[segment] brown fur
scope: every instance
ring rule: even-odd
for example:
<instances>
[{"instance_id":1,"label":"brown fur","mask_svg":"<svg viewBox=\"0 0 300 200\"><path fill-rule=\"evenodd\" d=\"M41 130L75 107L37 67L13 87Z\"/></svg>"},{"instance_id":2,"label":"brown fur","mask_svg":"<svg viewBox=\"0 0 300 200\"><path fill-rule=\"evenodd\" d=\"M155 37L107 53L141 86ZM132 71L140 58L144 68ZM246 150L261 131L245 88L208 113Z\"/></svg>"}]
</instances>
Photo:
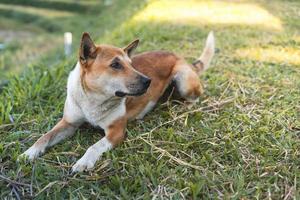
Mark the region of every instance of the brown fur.
<instances>
[{"instance_id":1,"label":"brown fur","mask_svg":"<svg viewBox=\"0 0 300 200\"><path fill-rule=\"evenodd\" d=\"M137 55L132 58L132 64L135 69L142 73L151 78L152 81L150 86L145 94L141 96L135 97L128 97L126 102L127 114L127 119L133 119L146 105L149 100L153 101L157 101L164 92L166 88L170 83L173 76L175 72L174 69L176 62L180 59L174 54L169 52L161 51L151 51L153 52L148 52Z\"/></svg>"},{"instance_id":2,"label":"brown fur","mask_svg":"<svg viewBox=\"0 0 300 200\"><path fill-rule=\"evenodd\" d=\"M127 119L124 117L123 117L116 120L108 127L108 131L107 136L108 140L114 145L112 146L116 146L121 143L122 143L126 136L125 127L126 129Z\"/></svg>"}]
</instances>

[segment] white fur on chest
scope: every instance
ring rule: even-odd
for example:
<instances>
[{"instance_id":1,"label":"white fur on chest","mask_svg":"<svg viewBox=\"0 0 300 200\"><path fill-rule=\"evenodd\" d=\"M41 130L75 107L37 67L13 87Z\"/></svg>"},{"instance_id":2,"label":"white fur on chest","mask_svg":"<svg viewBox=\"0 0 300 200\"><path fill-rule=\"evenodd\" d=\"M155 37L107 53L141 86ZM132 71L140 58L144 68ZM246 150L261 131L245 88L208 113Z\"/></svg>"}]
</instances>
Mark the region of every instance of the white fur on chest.
<instances>
[{"instance_id":1,"label":"white fur on chest","mask_svg":"<svg viewBox=\"0 0 300 200\"><path fill-rule=\"evenodd\" d=\"M81 120L86 121L90 123L95 126L100 126L105 130L112 122L125 115L126 111L125 98L121 99L117 99L116 97L109 97L99 94L94 93L92 94L88 94L84 92L81 86L80 77L80 66L78 62L76 67L70 74L68 80L68 92L64 113L68 119L77 120Z\"/></svg>"},{"instance_id":2,"label":"white fur on chest","mask_svg":"<svg viewBox=\"0 0 300 200\"><path fill-rule=\"evenodd\" d=\"M107 107L96 100L92 100L84 101L81 103L81 107L87 121L93 125L97 125L103 128L104 129L117 119L125 115L126 111L125 103L125 99L121 101L119 105L114 105L114 107L112 108Z\"/></svg>"}]
</instances>

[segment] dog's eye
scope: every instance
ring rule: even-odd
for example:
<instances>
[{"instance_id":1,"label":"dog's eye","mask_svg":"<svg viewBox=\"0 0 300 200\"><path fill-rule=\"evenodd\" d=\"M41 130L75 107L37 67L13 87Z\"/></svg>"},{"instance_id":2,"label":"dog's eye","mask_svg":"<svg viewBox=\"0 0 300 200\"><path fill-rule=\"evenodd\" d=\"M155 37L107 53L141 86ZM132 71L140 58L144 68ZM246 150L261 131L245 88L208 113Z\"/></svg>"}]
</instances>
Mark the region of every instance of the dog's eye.
<instances>
[{"instance_id":1,"label":"dog's eye","mask_svg":"<svg viewBox=\"0 0 300 200\"><path fill-rule=\"evenodd\" d=\"M118 62L113 62L113 64L112 62L110 66L114 69L115 69L119 70L123 68L123 66Z\"/></svg>"}]
</instances>

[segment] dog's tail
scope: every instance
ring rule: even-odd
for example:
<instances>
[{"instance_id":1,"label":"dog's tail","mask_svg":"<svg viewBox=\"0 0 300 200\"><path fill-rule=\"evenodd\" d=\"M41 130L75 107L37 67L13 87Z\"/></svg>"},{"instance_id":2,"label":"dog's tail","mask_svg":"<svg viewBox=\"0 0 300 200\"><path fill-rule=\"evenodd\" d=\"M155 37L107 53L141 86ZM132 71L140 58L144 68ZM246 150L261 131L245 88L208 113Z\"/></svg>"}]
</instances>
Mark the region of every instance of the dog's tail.
<instances>
[{"instance_id":1,"label":"dog's tail","mask_svg":"<svg viewBox=\"0 0 300 200\"><path fill-rule=\"evenodd\" d=\"M198 74L199 74L209 68L210 64L211 61L215 53L215 40L213 31L211 31L208 36L206 42L204 49L200 57L194 62L193 61L193 66L194 66Z\"/></svg>"}]
</instances>

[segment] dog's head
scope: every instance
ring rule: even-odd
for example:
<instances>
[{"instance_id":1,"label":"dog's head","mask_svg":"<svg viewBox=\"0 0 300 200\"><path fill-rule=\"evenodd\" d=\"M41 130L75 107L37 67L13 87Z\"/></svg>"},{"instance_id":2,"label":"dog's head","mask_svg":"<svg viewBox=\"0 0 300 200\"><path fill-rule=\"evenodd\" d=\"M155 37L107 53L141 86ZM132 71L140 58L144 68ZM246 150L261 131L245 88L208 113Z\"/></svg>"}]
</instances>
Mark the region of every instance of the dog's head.
<instances>
[{"instance_id":1,"label":"dog's head","mask_svg":"<svg viewBox=\"0 0 300 200\"><path fill-rule=\"evenodd\" d=\"M114 96L123 97L127 95L130 96L138 96L144 94L147 90L151 82L149 78L137 71L132 67L130 58L133 51L138 45L139 40L134 41L124 48L119 48L107 45L95 45L88 33L84 33L82 36L79 54L79 61L81 65L81 83L85 90L100 93L109 96Z\"/></svg>"}]
</instances>

